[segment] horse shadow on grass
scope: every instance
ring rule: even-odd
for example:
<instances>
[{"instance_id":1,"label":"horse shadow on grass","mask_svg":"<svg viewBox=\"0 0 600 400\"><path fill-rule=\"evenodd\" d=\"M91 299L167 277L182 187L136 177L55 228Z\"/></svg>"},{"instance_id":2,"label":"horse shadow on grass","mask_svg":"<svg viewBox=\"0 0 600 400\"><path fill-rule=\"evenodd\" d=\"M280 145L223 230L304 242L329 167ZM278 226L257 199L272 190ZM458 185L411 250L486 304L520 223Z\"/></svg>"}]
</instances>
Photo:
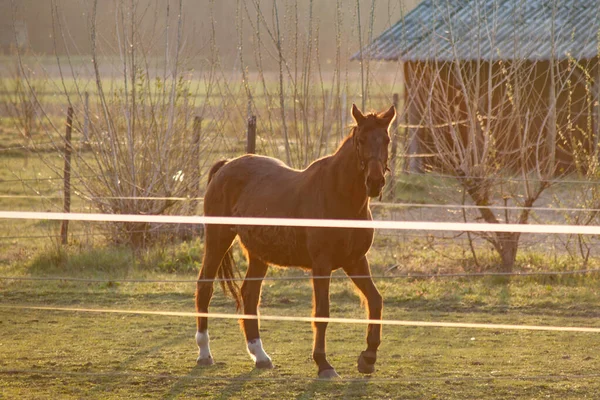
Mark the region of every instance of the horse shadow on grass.
<instances>
[{"instance_id":1,"label":"horse shadow on grass","mask_svg":"<svg viewBox=\"0 0 600 400\"><path fill-rule=\"evenodd\" d=\"M307 384L302 394L296 396L296 400L305 400L323 397L325 393L329 396L333 395L342 399L353 398L368 398L369 377L366 377L361 379L354 379L333 381L316 379Z\"/></svg>"},{"instance_id":2,"label":"horse shadow on grass","mask_svg":"<svg viewBox=\"0 0 600 400\"><path fill-rule=\"evenodd\" d=\"M254 369L239 374L233 378L226 376L220 375L219 372L228 370L226 363L220 362L216 362L213 366L208 367L196 365L190 370L189 374L181 378L171 386L169 392L165 394L164 399L174 399L178 398L186 392L192 390L196 390L199 396L206 395L206 393L202 393L202 387L206 385L210 385L213 392L218 388L219 395L212 398L217 399L228 399L242 393L247 384L252 384L255 380L260 382L262 374L268 374L267 370ZM197 389L190 389L191 386Z\"/></svg>"},{"instance_id":3,"label":"horse shadow on grass","mask_svg":"<svg viewBox=\"0 0 600 400\"><path fill-rule=\"evenodd\" d=\"M214 390L215 384L222 388L227 386L227 378L220 379L218 376L213 376L221 370L225 370L225 363L218 362L209 368L203 366L195 365L186 376L182 377L172 384L169 391L164 395L163 399L174 399L178 398L186 392L193 390L197 391L200 398L202 395L204 385L211 385ZM231 391L220 389L222 394L219 398L226 398L232 394L240 391L242 385L234 391ZM250 374L241 374L246 375L238 378L240 381L235 383L241 384L246 380L247 380ZM228 396L224 394L228 392Z\"/></svg>"},{"instance_id":4,"label":"horse shadow on grass","mask_svg":"<svg viewBox=\"0 0 600 400\"><path fill-rule=\"evenodd\" d=\"M152 346L142 349L134 354L123 360L114 362L118 363L113 368L111 372L118 374L122 372L126 376L128 375L128 371L137 364L167 348L174 347L190 339L180 336L175 336L164 340L158 341ZM110 393L124 383L119 379L115 379L102 385L99 385L93 388L90 393L97 392ZM158 379L168 379L168 375L163 378ZM143 378L143 373L139 375Z\"/></svg>"}]
</instances>

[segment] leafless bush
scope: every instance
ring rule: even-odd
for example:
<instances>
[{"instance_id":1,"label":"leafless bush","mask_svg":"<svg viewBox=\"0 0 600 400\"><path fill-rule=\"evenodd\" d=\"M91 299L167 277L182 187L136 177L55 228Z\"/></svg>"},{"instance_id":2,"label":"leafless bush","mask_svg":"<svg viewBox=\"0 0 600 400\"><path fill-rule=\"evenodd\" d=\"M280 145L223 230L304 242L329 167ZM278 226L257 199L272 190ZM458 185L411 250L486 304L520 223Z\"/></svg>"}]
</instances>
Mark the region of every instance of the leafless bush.
<instances>
[{"instance_id":1,"label":"leafless bush","mask_svg":"<svg viewBox=\"0 0 600 400\"><path fill-rule=\"evenodd\" d=\"M578 79L571 79L567 85L568 92L566 104L571 108L578 99L574 96L577 92L581 93L579 101L583 110L581 123L571 123L567 134L560 132L559 139L565 147L569 147L573 155L573 177L575 184L568 185L570 195L567 199L557 197L555 201L558 205L570 211L563 212L564 219L570 224L585 226L599 223L600 197L600 191L598 183L600 179L600 148L598 140L600 136L600 114L599 109L600 67L597 62L583 63L569 56L568 63L569 69L573 70ZM567 251L573 258L582 260L583 264L587 265L597 244L597 238L586 235L568 235L562 240Z\"/></svg>"},{"instance_id":2,"label":"leafless bush","mask_svg":"<svg viewBox=\"0 0 600 400\"><path fill-rule=\"evenodd\" d=\"M211 161L201 156L210 148L214 133L201 131L201 110L195 104L199 89L192 86L191 74L184 56L185 41L182 35L182 1L178 2L178 9L173 10L166 4L164 30L155 27L142 29L144 19L156 16L148 3L134 0L117 2L114 12L115 46L112 50L118 54L116 58L102 54L98 45L101 40L97 34L97 1L92 2L88 11L92 66L91 71L82 75L75 56L69 53L69 29L61 17L59 3L53 2L53 31L57 48L59 44L67 50L67 57L55 57L59 75L59 87L68 104L76 110L73 126L77 132L86 131L84 145L73 155L73 174L75 191L102 212L118 214L130 214L197 213L189 207L198 203L177 201L182 198L194 198L199 196L198 183L202 177L203 167ZM156 228L146 224L107 224L109 238L115 241L142 247L157 237L150 232ZM41 107L45 120L45 133L60 154L64 145L62 138L64 124L56 122L56 117L48 107ZM163 40L163 53L158 53L154 47L158 40ZM47 165L60 176L60 172L52 162Z\"/></svg>"}]
</instances>

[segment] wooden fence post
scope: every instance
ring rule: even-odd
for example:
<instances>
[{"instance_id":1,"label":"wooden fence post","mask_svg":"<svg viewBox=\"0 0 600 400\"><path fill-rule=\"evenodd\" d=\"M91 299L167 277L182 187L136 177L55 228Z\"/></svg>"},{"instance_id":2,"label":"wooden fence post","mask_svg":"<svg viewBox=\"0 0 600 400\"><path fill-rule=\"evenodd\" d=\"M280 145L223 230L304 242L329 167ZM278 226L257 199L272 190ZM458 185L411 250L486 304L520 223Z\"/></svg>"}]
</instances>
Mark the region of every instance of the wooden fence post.
<instances>
[{"instance_id":1,"label":"wooden fence post","mask_svg":"<svg viewBox=\"0 0 600 400\"><path fill-rule=\"evenodd\" d=\"M64 170L63 174L64 184L64 202L63 213L70 213L71 195L71 184L70 180L71 176L71 159L72 149L71 136L72 130L73 108L68 106L67 115L65 138L64 161ZM63 220L62 222L60 235L62 245L66 245L68 237L68 228L69 220Z\"/></svg>"},{"instance_id":2,"label":"wooden fence post","mask_svg":"<svg viewBox=\"0 0 600 400\"><path fill-rule=\"evenodd\" d=\"M248 118L247 129L247 145L246 152L250 154L255 154L256 150L256 117L257 116L253 115Z\"/></svg>"},{"instance_id":3,"label":"wooden fence post","mask_svg":"<svg viewBox=\"0 0 600 400\"><path fill-rule=\"evenodd\" d=\"M388 187L388 191L387 198L390 200L394 200L395 196L395 182L397 162L398 131L398 114L391 125L391 144L390 167L390 177ZM399 99L398 93L393 93L393 104L396 110L396 113L398 113Z\"/></svg>"},{"instance_id":4,"label":"wooden fence post","mask_svg":"<svg viewBox=\"0 0 600 400\"><path fill-rule=\"evenodd\" d=\"M195 116L193 125L192 152L191 160L192 166L191 170L193 183L192 186L192 195L194 198L191 203L189 213L194 216L197 212L198 200L200 196L200 157L201 127L203 119L199 116Z\"/></svg>"},{"instance_id":5,"label":"wooden fence post","mask_svg":"<svg viewBox=\"0 0 600 400\"><path fill-rule=\"evenodd\" d=\"M407 155L405 164L406 172L411 173L422 173L422 159L419 154L419 136L420 128L417 126L422 125L421 114L415 100L411 101L409 98L409 88L406 82L406 75L405 73L404 96L405 122L407 127L405 130L405 146L407 153Z\"/></svg>"}]
</instances>

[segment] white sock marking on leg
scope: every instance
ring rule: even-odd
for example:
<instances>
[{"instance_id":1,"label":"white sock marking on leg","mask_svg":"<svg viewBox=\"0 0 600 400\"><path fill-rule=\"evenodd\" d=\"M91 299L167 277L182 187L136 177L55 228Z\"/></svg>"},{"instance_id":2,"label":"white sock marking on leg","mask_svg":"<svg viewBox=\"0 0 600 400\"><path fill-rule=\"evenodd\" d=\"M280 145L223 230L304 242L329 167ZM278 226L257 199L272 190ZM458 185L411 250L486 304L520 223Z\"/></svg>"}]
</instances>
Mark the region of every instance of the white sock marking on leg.
<instances>
[{"instance_id":1,"label":"white sock marking on leg","mask_svg":"<svg viewBox=\"0 0 600 400\"><path fill-rule=\"evenodd\" d=\"M207 359L212 357L209 345L209 337L208 330L204 331L206 332L201 332L197 331L195 337L199 350L199 359Z\"/></svg>"},{"instance_id":2,"label":"white sock marking on leg","mask_svg":"<svg viewBox=\"0 0 600 400\"><path fill-rule=\"evenodd\" d=\"M261 338L252 340L247 343L247 349L252 359L256 362L267 361L271 361L270 357L266 353L263 348Z\"/></svg>"}]
</instances>

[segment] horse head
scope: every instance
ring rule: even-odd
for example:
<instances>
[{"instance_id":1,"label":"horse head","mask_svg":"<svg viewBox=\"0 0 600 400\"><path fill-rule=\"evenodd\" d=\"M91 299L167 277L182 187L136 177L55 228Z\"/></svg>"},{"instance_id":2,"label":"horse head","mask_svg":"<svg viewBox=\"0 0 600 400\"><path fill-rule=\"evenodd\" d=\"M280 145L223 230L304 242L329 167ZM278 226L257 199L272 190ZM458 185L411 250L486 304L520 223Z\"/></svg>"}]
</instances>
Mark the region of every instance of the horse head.
<instances>
[{"instance_id":1,"label":"horse head","mask_svg":"<svg viewBox=\"0 0 600 400\"><path fill-rule=\"evenodd\" d=\"M388 147L390 140L388 132L389 127L396 115L395 107L391 106L387 111L378 114L374 113L369 113L365 115L353 104L352 109L352 115L356 123L356 126L353 131L353 140L360 169L363 171L368 197L379 197L385 184L385 174L388 170Z\"/></svg>"}]
</instances>

